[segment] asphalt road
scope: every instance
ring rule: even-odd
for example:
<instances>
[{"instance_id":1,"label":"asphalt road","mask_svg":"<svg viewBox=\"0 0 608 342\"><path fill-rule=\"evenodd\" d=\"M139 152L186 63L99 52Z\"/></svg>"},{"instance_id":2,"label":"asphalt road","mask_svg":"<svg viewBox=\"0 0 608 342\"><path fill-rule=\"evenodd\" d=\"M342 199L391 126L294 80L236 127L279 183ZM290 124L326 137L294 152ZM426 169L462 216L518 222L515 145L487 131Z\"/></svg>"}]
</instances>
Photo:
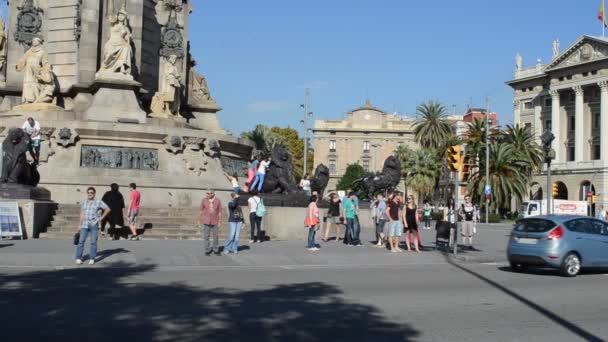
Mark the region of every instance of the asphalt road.
<instances>
[{"instance_id":1,"label":"asphalt road","mask_svg":"<svg viewBox=\"0 0 608 342\"><path fill-rule=\"evenodd\" d=\"M71 262L72 248L56 241L14 241L0 243L0 310L5 323L2 330L3 340L10 341L337 341L594 341L608 340L606 284L608 277L601 273L586 273L574 279L560 278L556 272L540 271L530 274L513 273L502 263L463 262L437 252L392 254L369 246L360 248L328 244L315 254L305 251L299 243L278 242L252 246L238 255L205 257L201 255L199 242L137 241L104 242L103 249L110 251L98 265L75 267Z\"/></svg>"}]
</instances>

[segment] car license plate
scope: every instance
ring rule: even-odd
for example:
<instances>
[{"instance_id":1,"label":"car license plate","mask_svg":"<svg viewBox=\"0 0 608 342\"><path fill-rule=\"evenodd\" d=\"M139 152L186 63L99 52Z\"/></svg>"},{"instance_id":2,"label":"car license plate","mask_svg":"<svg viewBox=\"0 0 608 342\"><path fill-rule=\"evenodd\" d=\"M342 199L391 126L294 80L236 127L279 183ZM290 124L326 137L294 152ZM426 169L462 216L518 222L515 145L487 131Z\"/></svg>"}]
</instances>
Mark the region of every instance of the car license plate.
<instances>
[{"instance_id":1,"label":"car license plate","mask_svg":"<svg viewBox=\"0 0 608 342\"><path fill-rule=\"evenodd\" d=\"M538 240L539 239L529 238L518 238L518 243L525 244L537 244Z\"/></svg>"}]
</instances>

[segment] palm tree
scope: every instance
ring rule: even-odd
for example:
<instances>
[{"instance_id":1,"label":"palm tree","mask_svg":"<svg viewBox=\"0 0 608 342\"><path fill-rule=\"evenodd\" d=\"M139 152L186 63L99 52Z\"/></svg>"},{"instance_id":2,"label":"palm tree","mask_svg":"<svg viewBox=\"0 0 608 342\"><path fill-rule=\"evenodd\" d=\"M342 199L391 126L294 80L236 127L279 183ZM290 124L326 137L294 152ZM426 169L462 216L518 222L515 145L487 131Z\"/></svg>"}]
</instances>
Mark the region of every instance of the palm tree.
<instances>
[{"instance_id":1,"label":"palm tree","mask_svg":"<svg viewBox=\"0 0 608 342\"><path fill-rule=\"evenodd\" d=\"M402 167L406 164L408 159L410 159L411 156L413 152L408 146L404 144L399 144L393 152L394 155L400 160Z\"/></svg>"},{"instance_id":2,"label":"palm tree","mask_svg":"<svg viewBox=\"0 0 608 342\"><path fill-rule=\"evenodd\" d=\"M485 121L479 118L475 118L473 121L467 124L467 131L463 134L467 144L466 153L468 158L474 162L476 162L479 155L480 150L485 143Z\"/></svg>"},{"instance_id":3,"label":"palm tree","mask_svg":"<svg viewBox=\"0 0 608 342\"><path fill-rule=\"evenodd\" d=\"M528 177L524 171L526 166L528 166L528 162L523 159L521 154L517 152L513 144L490 144L490 154L489 183L492 188L491 200L495 209L506 208L510 203L512 197L521 201L526 193L528 185ZM468 189L472 196L473 200L479 203L485 198L484 189L486 184L485 167L485 158L481 158L479 168L472 176L468 186ZM480 150L485 151L485 147Z\"/></svg>"},{"instance_id":4,"label":"palm tree","mask_svg":"<svg viewBox=\"0 0 608 342\"><path fill-rule=\"evenodd\" d=\"M254 130L242 133L240 138L248 139L254 142L256 149L263 152L265 154L270 154L275 146L284 146L284 142L282 140L280 136L272 132L270 128L264 125L258 124Z\"/></svg>"},{"instance_id":5,"label":"palm tree","mask_svg":"<svg viewBox=\"0 0 608 342\"><path fill-rule=\"evenodd\" d=\"M424 148L437 148L444 145L446 140L452 132L452 128L448 120L447 111L443 105L436 101L429 101L417 107L417 113L420 117L414 121L413 127L416 141Z\"/></svg>"},{"instance_id":6,"label":"palm tree","mask_svg":"<svg viewBox=\"0 0 608 342\"><path fill-rule=\"evenodd\" d=\"M506 130L503 135L503 142L513 146L515 151L520 155L520 158L528 164L525 168L525 173L529 178L534 172L542 170L543 158L543 152L536 139L531 127L527 126L522 127L518 125L514 126L508 125Z\"/></svg>"},{"instance_id":7,"label":"palm tree","mask_svg":"<svg viewBox=\"0 0 608 342\"><path fill-rule=\"evenodd\" d=\"M421 200L432 193L435 187L437 178L439 177L441 170L441 162L434 150L424 149L420 149L411 153L409 159L405 161L405 165L402 166L402 170L405 176L405 185L411 188L418 193Z\"/></svg>"}]
</instances>

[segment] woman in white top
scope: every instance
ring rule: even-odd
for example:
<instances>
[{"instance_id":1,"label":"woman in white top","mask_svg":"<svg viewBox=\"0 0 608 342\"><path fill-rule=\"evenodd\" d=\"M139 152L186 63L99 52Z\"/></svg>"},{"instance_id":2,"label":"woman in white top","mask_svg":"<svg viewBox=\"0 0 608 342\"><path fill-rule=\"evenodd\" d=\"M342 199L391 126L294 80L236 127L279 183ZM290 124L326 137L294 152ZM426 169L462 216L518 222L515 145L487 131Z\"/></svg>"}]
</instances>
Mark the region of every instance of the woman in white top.
<instances>
[{"instance_id":1,"label":"woman in white top","mask_svg":"<svg viewBox=\"0 0 608 342\"><path fill-rule=\"evenodd\" d=\"M309 179L309 175L307 174L305 174L303 178L302 178L300 182L299 187L307 193L309 197L311 194L311 183Z\"/></svg>"},{"instance_id":2,"label":"woman in white top","mask_svg":"<svg viewBox=\"0 0 608 342\"><path fill-rule=\"evenodd\" d=\"M271 162L271 158L267 156L267 158L261 161L258 168L255 179L253 183L250 187L250 191L256 189L256 184L257 186L257 190L260 194L262 192L262 188L264 183L265 176L267 168L269 167Z\"/></svg>"},{"instance_id":3,"label":"woman in white top","mask_svg":"<svg viewBox=\"0 0 608 342\"><path fill-rule=\"evenodd\" d=\"M249 216L250 222L251 236L250 243L262 242L260 236L262 217L257 216L256 212L261 201L262 201L258 194L257 190L252 190L252 196L248 200L248 205L250 212Z\"/></svg>"}]
</instances>

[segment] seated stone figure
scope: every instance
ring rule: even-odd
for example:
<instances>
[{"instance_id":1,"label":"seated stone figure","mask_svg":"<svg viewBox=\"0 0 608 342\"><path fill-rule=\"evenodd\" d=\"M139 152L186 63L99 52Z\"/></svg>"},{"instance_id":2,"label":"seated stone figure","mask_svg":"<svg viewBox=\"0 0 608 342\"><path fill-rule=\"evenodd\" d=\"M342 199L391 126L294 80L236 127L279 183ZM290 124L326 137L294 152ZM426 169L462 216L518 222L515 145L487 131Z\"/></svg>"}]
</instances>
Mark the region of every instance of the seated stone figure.
<instances>
[{"instance_id":1,"label":"seated stone figure","mask_svg":"<svg viewBox=\"0 0 608 342\"><path fill-rule=\"evenodd\" d=\"M361 183L364 190L370 198L371 198L380 191L394 191L401 179L401 164L399 159L394 156L390 156L385 160L382 172L356 180L354 183L357 184Z\"/></svg>"},{"instance_id":2,"label":"seated stone figure","mask_svg":"<svg viewBox=\"0 0 608 342\"><path fill-rule=\"evenodd\" d=\"M28 164L26 154L29 148L29 137L21 128L11 128L7 136L2 145L3 155L2 170L0 182L5 183L12 183L36 186L39 181L39 175L34 165Z\"/></svg>"}]
</instances>

